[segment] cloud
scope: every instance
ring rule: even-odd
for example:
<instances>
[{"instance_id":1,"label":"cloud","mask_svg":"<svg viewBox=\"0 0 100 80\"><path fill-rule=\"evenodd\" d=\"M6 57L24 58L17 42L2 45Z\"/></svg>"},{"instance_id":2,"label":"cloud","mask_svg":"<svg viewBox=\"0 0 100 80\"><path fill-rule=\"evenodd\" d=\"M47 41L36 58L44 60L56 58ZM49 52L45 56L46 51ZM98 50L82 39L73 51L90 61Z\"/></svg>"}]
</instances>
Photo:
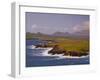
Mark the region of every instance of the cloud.
<instances>
[{"instance_id":1,"label":"cloud","mask_svg":"<svg viewBox=\"0 0 100 80\"><path fill-rule=\"evenodd\" d=\"M35 25L34 23L31 28L32 28L32 29L37 27L36 23Z\"/></svg>"},{"instance_id":2,"label":"cloud","mask_svg":"<svg viewBox=\"0 0 100 80\"><path fill-rule=\"evenodd\" d=\"M89 21L86 21L80 24L76 25L72 28L72 32L76 32L85 31L89 31Z\"/></svg>"},{"instance_id":3,"label":"cloud","mask_svg":"<svg viewBox=\"0 0 100 80\"><path fill-rule=\"evenodd\" d=\"M40 32L46 34L52 34L59 31L60 32L64 32L68 31L68 28L66 27L62 27L50 26L43 25L33 24L30 29L31 32L34 33Z\"/></svg>"},{"instance_id":4,"label":"cloud","mask_svg":"<svg viewBox=\"0 0 100 80\"><path fill-rule=\"evenodd\" d=\"M49 29L50 27L43 26L35 24L34 23L31 27L31 32L35 33L39 32L44 33L48 33L48 30L51 30Z\"/></svg>"},{"instance_id":5,"label":"cloud","mask_svg":"<svg viewBox=\"0 0 100 80\"><path fill-rule=\"evenodd\" d=\"M65 27L61 26L61 27L52 26L52 27L44 25L33 24L30 29L32 29L30 31L34 33L40 32L43 33L47 34L51 34L55 32L67 32L71 33L80 32L89 32L89 21L85 21L72 27Z\"/></svg>"}]
</instances>

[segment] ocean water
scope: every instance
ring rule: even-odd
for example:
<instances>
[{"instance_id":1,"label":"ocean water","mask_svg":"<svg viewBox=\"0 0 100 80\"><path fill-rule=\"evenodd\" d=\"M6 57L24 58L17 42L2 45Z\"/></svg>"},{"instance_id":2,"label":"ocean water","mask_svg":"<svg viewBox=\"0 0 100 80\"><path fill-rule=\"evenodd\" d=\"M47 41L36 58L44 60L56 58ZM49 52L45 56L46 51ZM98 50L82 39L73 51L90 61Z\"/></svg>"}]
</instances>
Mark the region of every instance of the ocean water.
<instances>
[{"instance_id":1,"label":"ocean water","mask_svg":"<svg viewBox=\"0 0 100 80\"><path fill-rule=\"evenodd\" d=\"M52 49L53 48L35 48L35 45L40 44L45 42L38 39L34 39L32 40L27 40L26 43L26 67L34 67L49 66L54 66L69 65L78 65L89 64L90 63L89 60L89 56L79 57L68 57L62 55L64 54L60 55L62 54L58 55L59 54L54 55L48 54L48 51Z\"/></svg>"}]
</instances>

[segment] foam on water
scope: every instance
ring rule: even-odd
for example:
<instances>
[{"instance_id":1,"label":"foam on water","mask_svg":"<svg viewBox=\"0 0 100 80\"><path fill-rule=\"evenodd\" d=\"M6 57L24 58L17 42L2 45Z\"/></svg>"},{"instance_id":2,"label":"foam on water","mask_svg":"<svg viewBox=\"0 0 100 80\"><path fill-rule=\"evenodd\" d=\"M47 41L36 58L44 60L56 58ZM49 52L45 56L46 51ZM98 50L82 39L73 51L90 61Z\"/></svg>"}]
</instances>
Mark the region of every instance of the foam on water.
<instances>
[{"instance_id":1,"label":"foam on water","mask_svg":"<svg viewBox=\"0 0 100 80\"><path fill-rule=\"evenodd\" d=\"M54 48L36 48L39 49L43 49L43 50L42 54L41 52L42 56L53 56L50 54L48 54L48 51L52 50Z\"/></svg>"},{"instance_id":2,"label":"foam on water","mask_svg":"<svg viewBox=\"0 0 100 80\"><path fill-rule=\"evenodd\" d=\"M83 56L79 57L75 56L65 56L63 57L70 58L86 58L90 56L88 54L87 56Z\"/></svg>"},{"instance_id":3,"label":"foam on water","mask_svg":"<svg viewBox=\"0 0 100 80\"><path fill-rule=\"evenodd\" d=\"M42 47L35 48L37 47L33 45L29 45L28 47L27 45L27 48L32 50L32 52L30 53L28 53L28 55L33 56L39 56L44 57L42 56L46 57L44 56L48 57L52 57L53 59L56 58L57 59L64 58L64 55L63 57L64 54L57 54L51 55L53 54L48 54L49 51L53 49L52 47L46 48L40 48Z\"/></svg>"},{"instance_id":4,"label":"foam on water","mask_svg":"<svg viewBox=\"0 0 100 80\"><path fill-rule=\"evenodd\" d=\"M31 45L27 46L28 49L33 49L37 46Z\"/></svg>"}]
</instances>

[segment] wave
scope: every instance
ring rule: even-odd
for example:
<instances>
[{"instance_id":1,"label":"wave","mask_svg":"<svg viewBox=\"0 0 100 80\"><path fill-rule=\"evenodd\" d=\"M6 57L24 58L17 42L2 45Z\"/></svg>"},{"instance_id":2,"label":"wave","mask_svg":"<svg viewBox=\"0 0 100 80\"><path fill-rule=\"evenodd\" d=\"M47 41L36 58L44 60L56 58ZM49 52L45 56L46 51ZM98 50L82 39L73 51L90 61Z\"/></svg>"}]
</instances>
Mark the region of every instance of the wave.
<instances>
[{"instance_id":1,"label":"wave","mask_svg":"<svg viewBox=\"0 0 100 80\"><path fill-rule=\"evenodd\" d=\"M27 46L28 49L35 49L36 46L32 45Z\"/></svg>"},{"instance_id":2,"label":"wave","mask_svg":"<svg viewBox=\"0 0 100 80\"><path fill-rule=\"evenodd\" d=\"M32 52L27 54L34 57L48 57L52 59L59 59L64 58L63 55L65 54L57 54L51 55L53 54L48 54L49 51L53 49L52 47L46 48L39 48L41 47L37 48L33 45L29 45L31 46L27 46L27 49L32 50Z\"/></svg>"},{"instance_id":3,"label":"wave","mask_svg":"<svg viewBox=\"0 0 100 80\"><path fill-rule=\"evenodd\" d=\"M90 56L88 55L86 56L80 56L82 57L74 56L65 56L63 57L70 58L86 58Z\"/></svg>"},{"instance_id":4,"label":"wave","mask_svg":"<svg viewBox=\"0 0 100 80\"><path fill-rule=\"evenodd\" d=\"M38 49L42 49L44 51L40 54L42 54L42 56L53 56L50 54L48 54L49 51L53 49L54 48L35 48Z\"/></svg>"}]
</instances>

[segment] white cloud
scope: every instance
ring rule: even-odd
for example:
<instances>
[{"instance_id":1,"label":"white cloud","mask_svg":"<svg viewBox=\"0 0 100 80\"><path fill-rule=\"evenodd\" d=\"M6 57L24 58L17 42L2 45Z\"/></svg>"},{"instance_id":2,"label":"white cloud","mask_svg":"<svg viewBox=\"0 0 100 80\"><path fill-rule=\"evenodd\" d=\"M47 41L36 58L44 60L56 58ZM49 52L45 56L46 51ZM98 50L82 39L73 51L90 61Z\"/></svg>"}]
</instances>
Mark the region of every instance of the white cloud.
<instances>
[{"instance_id":1,"label":"white cloud","mask_svg":"<svg viewBox=\"0 0 100 80\"><path fill-rule=\"evenodd\" d=\"M82 23L74 26L72 29L72 32L79 32L85 30L89 30L89 21L86 21Z\"/></svg>"},{"instance_id":2,"label":"white cloud","mask_svg":"<svg viewBox=\"0 0 100 80\"><path fill-rule=\"evenodd\" d=\"M40 32L43 33L47 34L51 34L55 32L62 31L60 32L64 32L68 31L68 30L67 26L66 28L58 27L58 28L54 26L50 27L51 26L41 25L33 24L30 29L32 29L30 31L34 33Z\"/></svg>"},{"instance_id":3,"label":"white cloud","mask_svg":"<svg viewBox=\"0 0 100 80\"><path fill-rule=\"evenodd\" d=\"M34 23L31 28L33 29L37 27L36 23L35 25Z\"/></svg>"}]
</instances>

